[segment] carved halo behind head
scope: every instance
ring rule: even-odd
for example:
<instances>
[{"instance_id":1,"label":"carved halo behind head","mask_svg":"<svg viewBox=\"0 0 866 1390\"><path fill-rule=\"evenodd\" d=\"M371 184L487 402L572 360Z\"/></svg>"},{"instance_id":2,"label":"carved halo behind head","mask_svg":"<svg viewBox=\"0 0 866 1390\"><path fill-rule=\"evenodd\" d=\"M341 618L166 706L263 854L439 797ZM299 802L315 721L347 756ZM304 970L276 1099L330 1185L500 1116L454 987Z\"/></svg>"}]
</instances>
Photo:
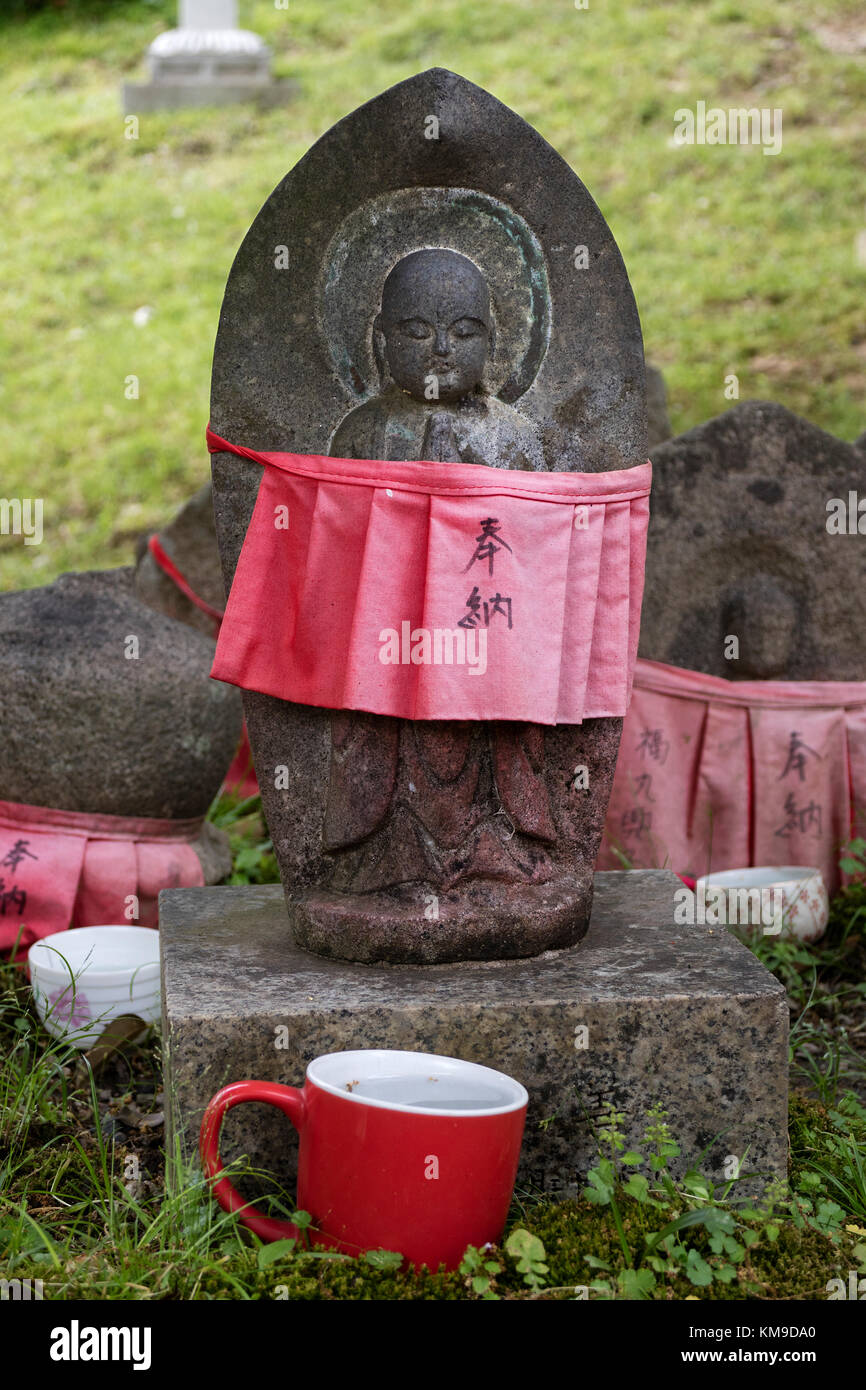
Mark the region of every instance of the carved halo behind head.
<instances>
[{"instance_id":1,"label":"carved halo behind head","mask_svg":"<svg viewBox=\"0 0 866 1390\"><path fill-rule=\"evenodd\" d=\"M503 203L479 191L455 188L412 188L386 193L359 206L340 224L325 254L319 296L320 320L338 377L357 401L379 393L388 374L377 324L385 282L394 269L413 253L422 250L450 250L472 262L484 279L490 293L491 346L482 389L511 403L531 386L544 358L551 329L550 295L543 253L535 235L523 219ZM371 258L380 270L371 275ZM352 254L363 244L363 254Z\"/></svg>"}]
</instances>

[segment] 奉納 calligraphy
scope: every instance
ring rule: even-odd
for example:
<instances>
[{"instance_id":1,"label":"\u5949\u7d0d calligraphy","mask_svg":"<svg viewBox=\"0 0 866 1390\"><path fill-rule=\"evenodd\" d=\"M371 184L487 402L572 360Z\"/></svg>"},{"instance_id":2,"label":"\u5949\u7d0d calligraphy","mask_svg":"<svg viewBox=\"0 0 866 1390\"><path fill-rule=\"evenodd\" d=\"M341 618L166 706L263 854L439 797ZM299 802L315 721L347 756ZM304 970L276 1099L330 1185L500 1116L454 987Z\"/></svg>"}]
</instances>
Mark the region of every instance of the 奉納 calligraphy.
<instances>
[{"instance_id":1,"label":"\u5949\u7d0d calligraphy","mask_svg":"<svg viewBox=\"0 0 866 1390\"><path fill-rule=\"evenodd\" d=\"M498 614L506 620L508 629L512 629L512 599L502 595L498 592L483 601L479 588L475 585L465 604L467 611L458 622L458 626L470 629L490 626L491 619Z\"/></svg>"},{"instance_id":2,"label":"\u5949\u7d0d calligraphy","mask_svg":"<svg viewBox=\"0 0 866 1390\"><path fill-rule=\"evenodd\" d=\"M0 866L7 867L14 871L25 857L35 861L39 858L27 848L30 841L19 837L0 862Z\"/></svg>"},{"instance_id":3,"label":"\u5949\u7d0d calligraphy","mask_svg":"<svg viewBox=\"0 0 866 1390\"><path fill-rule=\"evenodd\" d=\"M801 740L798 731L791 731L785 767L777 780L782 780L788 776L791 771L796 771L801 782L805 780L806 760L806 755L810 754L818 759L823 760L820 754L810 747Z\"/></svg>"},{"instance_id":4,"label":"\u5949\u7d0d calligraphy","mask_svg":"<svg viewBox=\"0 0 866 1390\"><path fill-rule=\"evenodd\" d=\"M468 571L475 562L487 560L489 574L492 578L495 555L503 548L513 554L511 547L499 534L499 521L495 518L488 517L480 521L481 533L475 538L476 548L463 573Z\"/></svg>"},{"instance_id":5,"label":"\u5949\u7d0d calligraphy","mask_svg":"<svg viewBox=\"0 0 866 1390\"><path fill-rule=\"evenodd\" d=\"M784 803L785 821L774 833L776 837L787 838L796 833L803 835L811 830L816 836L820 837L822 830L822 808L812 800L806 807L797 807L794 793L789 793Z\"/></svg>"},{"instance_id":6,"label":"\u5949\u7d0d calligraphy","mask_svg":"<svg viewBox=\"0 0 866 1390\"><path fill-rule=\"evenodd\" d=\"M0 878L0 915L7 916L7 910L17 906L19 917L23 914L28 896L26 890L20 888L13 882L7 889L5 879Z\"/></svg>"}]
</instances>

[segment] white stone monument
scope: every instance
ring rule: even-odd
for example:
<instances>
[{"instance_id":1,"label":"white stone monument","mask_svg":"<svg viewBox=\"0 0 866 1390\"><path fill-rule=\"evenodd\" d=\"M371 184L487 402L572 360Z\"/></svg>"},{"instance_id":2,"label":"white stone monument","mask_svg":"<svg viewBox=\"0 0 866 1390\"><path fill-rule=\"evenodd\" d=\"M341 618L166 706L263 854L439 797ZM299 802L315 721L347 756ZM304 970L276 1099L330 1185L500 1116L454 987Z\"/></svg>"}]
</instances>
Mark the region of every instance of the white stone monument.
<instances>
[{"instance_id":1,"label":"white stone monument","mask_svg":"<svg viewBox=\"0 0 866 1390\"><path fill-rule=\"evenodd\" d=\"M202 30L233 30L238 28L238 12L236 0L180 0L180 28Z\"/></svg>"},{"instance_id":2,"label":"white stone monument","mask_svg":"<svg viewBox=\"0 0 866 1390\"><path fill-rule=\"evenodd\" d=\"M179 0L179 27L158 35L146 52L151 81L145 84L123 84L123 103L125 115L163 108L217 105L248 100L267 105L282 104L296 89L296 84L272 79L270 49L256 33L238 28L237 0Z\"/></svg>"}]
</instances>

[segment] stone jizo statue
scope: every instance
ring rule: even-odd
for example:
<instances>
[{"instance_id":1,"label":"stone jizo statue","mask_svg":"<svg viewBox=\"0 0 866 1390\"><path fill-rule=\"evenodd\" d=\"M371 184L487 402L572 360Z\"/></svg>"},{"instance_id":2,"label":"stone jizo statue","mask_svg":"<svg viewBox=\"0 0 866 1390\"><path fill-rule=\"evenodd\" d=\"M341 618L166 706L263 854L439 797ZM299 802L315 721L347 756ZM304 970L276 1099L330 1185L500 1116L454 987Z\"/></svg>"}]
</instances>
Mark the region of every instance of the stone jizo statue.
<instances>
[{"instance_id":1,"label":"stone jizo statue","mask_svg":"<svg viewBox=\"0 0 866 1390\"><path fill-rule=\"evenodd\" d=\"M214 357L210 427L223 441L255 451L352 460L469 465L532 473L612 473L646 461L644 364L639 322L625 268L607 225L586 189L555 151L511 110L453 73L433 69L396 86L337 124L284 179L253 222L228 280ZM304 705L248 686L243 701L263 803L284 883L290 931L303 949L362 962L414 963L516 957L576 943L588 926L593 876L623 721L617 713L543 725L500 719L407 719L357 708ZM213 458L215 516L226 585L231 585L262 477L262 463L219 451ZM633 504L612 498L603 524L606 537ZM268 641L289 641L272 612L261 614ZM480 495L477 534L498 515ZM538 641L547 618L530 633L508 633L517 642ZM619 575L603 601L624 604ZM612 551L629 557L628 522ZM590 248L586 269L575 269L577 243ZM595 629L580 640L586 659L597 647ZM315 584L303 612L314 634ZM531 554L517 562L531 587ZM580 651L569 648L570 669L580 668ZM433 114L440 138L425 138Z\"/></svg>"}]
</instances>

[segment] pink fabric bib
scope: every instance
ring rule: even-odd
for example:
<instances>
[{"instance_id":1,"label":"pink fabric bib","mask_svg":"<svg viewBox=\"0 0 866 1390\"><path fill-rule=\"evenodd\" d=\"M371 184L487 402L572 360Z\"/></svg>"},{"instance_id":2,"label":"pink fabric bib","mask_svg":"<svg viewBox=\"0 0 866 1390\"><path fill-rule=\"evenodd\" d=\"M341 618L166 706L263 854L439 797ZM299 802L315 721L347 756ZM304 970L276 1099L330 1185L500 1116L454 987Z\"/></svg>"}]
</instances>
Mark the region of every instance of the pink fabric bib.
<instances>
[{"instance_id":1,"label":"pink fabric bib","mask_svg":"<svg viewBox=\"0 0 866 1390\"><path fill-rule=\"evenodd\" d=\"M626 713L639 632L651 464L600 474L511 471L471 464L367 461L252 451L207 433L210 452L232 452L265 466L222 624L212 674L217 679L301 704L367 711L409 719L514 720L552 725Z\"/></svg>"},{"instance_id":2,"label":"pink fabric bib","mask_svg":"<svg viewBox=\"0 0 866 1390\"><path fill-rule=\"evenodd\" d=\"M70 927L127 923L127 897L139 897L138 925L157 927L157 895L162 888L204 886L202 866L190 843L201 832L202 820L164 820L81 813L0 801L0 951L11 951L21 930L18 954L23 954L35 940Z\"/></svg>"},{"instance_id":3,"label":"pink fabric bib","mask_svg":"<svg viewBox=\"0 0 866 1390\"><path fill-rule=\"evenodd\" d=\"M799 865L820 867L831 894L840 885L839 850L863 826L866 807L866 682L734 682L650 661L636 661L633 698L625 723L599 863L599 868L622 868L617 849L633 868L668 867L691 877L745 866Z\"/></svg>"}]
</instances>

